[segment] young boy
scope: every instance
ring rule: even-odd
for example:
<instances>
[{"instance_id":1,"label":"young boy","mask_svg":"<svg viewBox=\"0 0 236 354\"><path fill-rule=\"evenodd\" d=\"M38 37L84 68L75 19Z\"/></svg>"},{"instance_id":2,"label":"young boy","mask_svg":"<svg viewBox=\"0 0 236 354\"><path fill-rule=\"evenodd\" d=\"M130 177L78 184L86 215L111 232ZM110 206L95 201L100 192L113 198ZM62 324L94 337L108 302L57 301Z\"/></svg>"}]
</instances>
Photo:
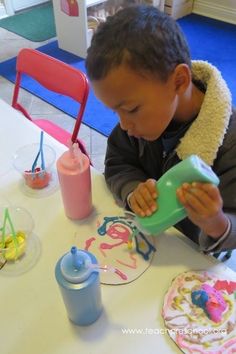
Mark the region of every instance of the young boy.
<instances>
[{"instance_id":1,"label":"young boy","mask_svg":"<svg viewBox=\"0 0 236 354\"><path fill-rule=\"evenodd\" d=\"M218 70L209 63L201 61L191 61L188 47L180 28L172 18L151 6L136 6L123 9L100 25L92 40L86 60L87 72L96 96L107 106L118 114L120 122L114 129L109 137L105 164L105 176L107 183L114 195L139 216L151 215L158 207L158 193L155 188L155 182L171 167L192 154L196 154L211 166L220 179L219 188L211 184L201 183L183 184L177 192L177 196L186 209L188 217L175 226L194 241L199 243L202 250L206 252L236 248L236 112L232 111L230 93Z\"/></svg>"}]
</instances>

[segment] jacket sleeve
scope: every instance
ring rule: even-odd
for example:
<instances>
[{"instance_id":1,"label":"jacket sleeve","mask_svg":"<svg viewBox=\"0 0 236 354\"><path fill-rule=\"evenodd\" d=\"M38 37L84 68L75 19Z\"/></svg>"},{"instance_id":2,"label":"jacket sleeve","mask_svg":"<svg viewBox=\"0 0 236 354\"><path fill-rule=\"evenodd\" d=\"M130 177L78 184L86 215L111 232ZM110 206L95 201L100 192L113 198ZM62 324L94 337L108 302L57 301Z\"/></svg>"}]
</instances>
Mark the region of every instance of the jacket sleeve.
<instances>
[{"instance_id":1,"label":"jacket sleeve","mask_svg":"<svg viewBox=\"0 0 236 354\"><path fill-rule=\"evenodd\" d=\"M107 150L105 160L105 176L106 182L111 191L115 196L118 200L122 202L123 206L126 206L126 199L129 193L132 192L139 183L144 181L149 178L143 169L140 163L139 154L140 156L139 140L135 138L131 137L117 125L112 132L108 139Z\"/></svg>"},{"instance_id":2,"label":"jacket sleeve","mask_svg":"<svg viewBox=\"0 0 236 354\"><path fill-rule=\"evenodd\" d=\"M203 233L200 233L200 237L199 241L201 250L206 253L212 252L216 252L225 251L236 248L236 242L235 238L236 232L235 225L236 227L236 216L232 214L226 213L227 216L229 220L229 229L227 233L227 235L223 235L223 237L217 240L215 240L208 236Z\"/></svg>"},{"instance_id":3,"label":"jacket sleeve","mask_svg":"<svg viewBox=\"0 0 236 354\"><path fill-rule=\"evenodd\" d=\"M218 154L213 167L214 170L220 179L220 183L219 188L223 201L223 209L228 218L230 222L230 226L229 231L227 236L222 238L222 242L219 243L210 237L204 234L205 233L200 233L199 241L200 247L203 251L207 252L211 250L215 252L227 250L236 248L236 113L234 119L229 126L228 131L224 140L223 144L219 150ZM216 247L213 245L216 244Z\"/></svg>"}]
</instances>

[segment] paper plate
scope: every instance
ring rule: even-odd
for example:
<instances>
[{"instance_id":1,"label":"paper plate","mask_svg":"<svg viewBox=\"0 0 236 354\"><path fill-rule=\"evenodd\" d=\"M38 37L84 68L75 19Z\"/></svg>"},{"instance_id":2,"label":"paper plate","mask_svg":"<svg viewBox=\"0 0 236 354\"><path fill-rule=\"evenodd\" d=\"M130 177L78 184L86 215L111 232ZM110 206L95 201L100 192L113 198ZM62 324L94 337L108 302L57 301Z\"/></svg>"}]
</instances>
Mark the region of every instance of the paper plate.
<instances>
[{"instance_id":1,"label":"paper plate","mask_svg":"<svg viewBox=\"0 0 236 354\"><path fill-rule=\"evenodd\" d=\"M162 315L169 335L175 342L182 352L187 354L198 353L210 354L217 353L228 354L236 352L236 309L235 302L236 280L228 279L213 273L205 271L197 272L186 272L179 275L174 279L165 297ZM205 287L210 288L209 296L207 300L199 295ZM196 305L192 299L192 291L195 295L199 305ZM222 300L225 307L221 308Z\"/></svg>"},{"instance_id":2,"label":"paper plate","mask_svg":"<svg viewBox=\"0 0 236 354\"><path fill-rule=\"evenodd\" d=\"M155 240L152 236L146 236L135 228L130 217L123 214L119 215L111 215L107 213L105 214L100 214L95 217L91 218L91 222L89 222L89 227L85 230L83 227L83 232L78 232L75 236L75 242L77 247L88 251L95 255L99 264L102 266L113 270L101 271L100 276L101 282L104 284L122 284L131 282L141 276L150 265L155 251L156 251ZM134 232L136 233L131 242L129 241L130 235Z\"/></svg>"}]
</instances>

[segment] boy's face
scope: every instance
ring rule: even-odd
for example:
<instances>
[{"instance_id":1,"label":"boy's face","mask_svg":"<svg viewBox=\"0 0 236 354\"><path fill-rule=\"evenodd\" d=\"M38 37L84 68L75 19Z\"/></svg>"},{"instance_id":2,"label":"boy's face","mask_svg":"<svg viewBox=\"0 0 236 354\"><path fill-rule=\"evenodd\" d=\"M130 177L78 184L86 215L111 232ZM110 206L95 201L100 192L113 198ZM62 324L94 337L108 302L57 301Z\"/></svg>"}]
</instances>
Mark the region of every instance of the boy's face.
<instances>
[{"instance_id":1,"label":"boy's face","mask_svg":"<svg viewBox=\"0 0 236 354\"><path fill-rule=\"evenodd\" d=\"M178 96L176 92L174 80L172 76L164 83L157 79L141 75L137 72L132 70L126 65L122 65L111 70L104 79L92 81L92 85L96 96L100 100L108 107L115 111L119 116L121 128L126 131L130 136L134 136L138 138L142 138L149 141L153 141L159 137L167 127L174 116L177 108L178 100Z\"/></svg>"}]
</instances>

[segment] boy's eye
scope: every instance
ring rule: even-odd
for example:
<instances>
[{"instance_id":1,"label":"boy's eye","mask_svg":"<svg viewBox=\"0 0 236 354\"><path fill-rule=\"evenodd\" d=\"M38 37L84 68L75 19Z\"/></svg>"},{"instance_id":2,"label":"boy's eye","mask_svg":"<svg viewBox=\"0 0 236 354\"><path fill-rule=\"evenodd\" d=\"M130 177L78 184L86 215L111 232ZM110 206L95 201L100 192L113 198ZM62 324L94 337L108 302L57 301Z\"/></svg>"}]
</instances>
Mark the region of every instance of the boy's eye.
<instances>
[{"instance_id":1,"label":"boy's eye","mask_svg":"<svg viewBox=\"0 0 236 354\"><path fill-rule=\"evenodd\" d=\"M133 114L131 113L136 113L138 111L139 107L137 106L135 107L131 110L128 111L128 113Z\"/></svg>"}]
</instances>

